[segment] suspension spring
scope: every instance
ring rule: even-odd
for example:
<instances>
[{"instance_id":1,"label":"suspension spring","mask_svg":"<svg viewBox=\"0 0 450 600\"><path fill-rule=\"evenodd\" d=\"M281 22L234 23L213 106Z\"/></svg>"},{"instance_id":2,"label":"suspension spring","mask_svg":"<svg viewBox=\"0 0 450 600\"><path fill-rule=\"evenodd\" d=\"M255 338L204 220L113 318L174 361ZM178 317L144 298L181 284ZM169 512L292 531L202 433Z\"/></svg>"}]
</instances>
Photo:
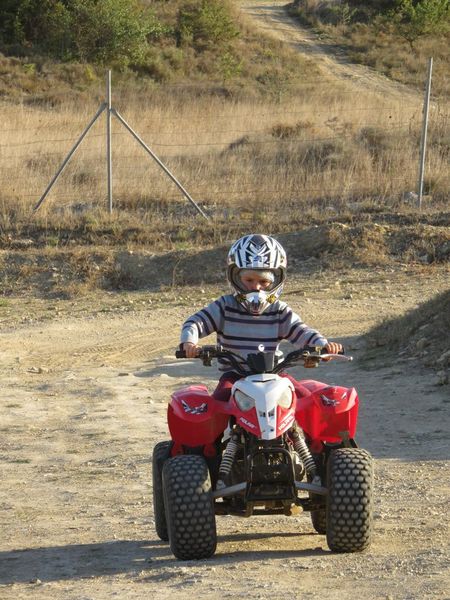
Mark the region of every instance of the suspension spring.
<instances>
[{"instance_id":1,"label":"suspension spring","mask_svg":"<svg viewBox=\"0 0 450 600\"><path fill-rule=\"evenodd\" d=\"M316 464L303 436L299 432L297 429L292 429L290 433L292 439L294 444L294 448L300 457L300 458L303 463L308 474L312 477L314 477L316 473Z\"/></svg>"},{"instance_id":2,"label":"suspension spring","mask_svg":"<svg viewBox=\"0 0 450 600\"><path fill-rule=\"evenodd\" d=\"M222 457L220 466L219 471L219 479L224 479L230 472L239 446L238 435L233 435L229 441Z\"/></svg>"}]
</instances>

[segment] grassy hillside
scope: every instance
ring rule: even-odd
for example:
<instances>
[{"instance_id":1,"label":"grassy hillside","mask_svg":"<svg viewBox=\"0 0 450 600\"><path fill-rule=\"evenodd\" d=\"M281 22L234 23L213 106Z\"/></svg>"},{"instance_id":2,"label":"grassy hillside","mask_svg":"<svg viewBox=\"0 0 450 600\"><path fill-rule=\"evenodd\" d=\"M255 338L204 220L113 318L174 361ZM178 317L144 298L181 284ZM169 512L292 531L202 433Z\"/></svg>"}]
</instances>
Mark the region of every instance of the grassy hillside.
<instances>
[{"instance_id":1,"label":"grassy hillside","mask_svg":"<svg viewBox=\"0 0 450 600\"><path fill-rule=\"evenodd\" d=\"M8 26L8 8L0 33L1 71L0 96L24 99L39 97L57 103L64 97L95 87L106 66L116 69L116 82L151 90L155 84L203 82L221 87L232 94L273 94L281 87L287 94L288 84L318 75L314 63L255 33L243 20L237 4L231 0L175 0L169 3L165 0L133 0L132 5L148 7L151 23L147 44L123 58L121 45L116 41L116 57L110 47L114 38L122 34L123 25L114 21L90 33L101 41L92 46L98 48L103 43L110 53L88 52L86 48L91 39L83 39L70 50L61 51L69 43L61 41L53 32L54 44L43 43L43 37L53 39L51 35L39 36L39 27L56 27L52 20L40 24L37 19L27 27L21 43L11 41L13 25ZM357 0L346 2L303 0L287 5L291 14L326 37L331 51L344 49L349 60L369 65L392 78L422 90L427 60L431 55L434 59L434 75L433 92L437 97L448 95L449 76L448 49L450 38L450 12L446 13L448 22L446 27L408 25L391 14L395 2L361 2ZM111 5L120 7L125 0L111 0ZM8 0L9 10L13 16L15 3ZM434 0L434 4L445 4L444 0ZM80 26L80 35L88 36Z\"/></svg>"},{"instance_id":2,"label":"grassy hillside","mask_svg":"<svg viewBox=\"0 0 450 600\"><path fill-rule=\"evenodd\" d=\"M281 86L285 91L289 83L301 77L317 75L318 71L312 62L295 53L284 50L281 45L257 35L243 22L235 5L227 0L177 0L169 3L162 0L145 1L158 27L158 35L150 38L139 54L123 57L117 49L117 58L112 52L104 59L100 53L95 61L87 59L77 61L76 49L65 57L55 47L40 44L39 39L12 44L5 32L2 39L0 30L0 51L4 53L0 65L3 76L0 81L0 96L32 102L49 102L56 106L71 96L80 96L83 92L96 90L106 68L115 70L115 84L139 91L151 91L162 84L206 84L214 87L220 92L239 96L276 95ZM99 30L98 35L103 35L105 44L109 41L106 30Z\"/></svg>"}]
</instances>

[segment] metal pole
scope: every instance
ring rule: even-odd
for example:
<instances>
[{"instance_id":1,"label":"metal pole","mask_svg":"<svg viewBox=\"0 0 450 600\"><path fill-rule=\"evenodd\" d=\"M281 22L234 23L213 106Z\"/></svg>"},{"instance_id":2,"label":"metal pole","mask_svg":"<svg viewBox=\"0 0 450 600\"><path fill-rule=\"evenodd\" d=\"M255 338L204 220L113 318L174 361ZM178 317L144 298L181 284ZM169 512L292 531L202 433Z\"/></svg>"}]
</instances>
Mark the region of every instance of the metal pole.
<instances>
[{"instance_id":1,"label":"metal pole","mask_svg":"<svg viewBox=\"0 0 450 600\"><path fill-rule=\"evenodd\" d=\"M46 197L64 169L90 129L106 107L107 105L103 103L98 110L96 114L81 135L78 140L69 153L63 162L55 175L47 187L45 191L34 208L34 211L38 209Z\"/></svg>"},{"instance_id":2,"label":"metal pole","mask_svg":"<svg viewBox=\"0 0 450 600\"><path fill-rule=\"evenodd\" d=\"M422 208L423 185L425 161L428 121L429 111L430 97L432 73L433 58L429 58L427 80L423 111L423 119L420 149L419 177L418 186L418 206L421 211Z\"/></svg>"},{"instance_id":3,"label":"metal pole","mask_svg":"<svg viewBox=\"0 0 450 600\"><path fill-rule=\"evenodd\" d=\"M107 77L107 110L106 114L107 122L107 175L108 197L108 207L109 213L112 213L112 207L113 203L112 194L112 155L111 132L111 112L112 108L111 101L111 70L109 70Z\"/></svg>"},{"instance_id":4,"label":"metal pole","mask_svg":"<svg viewBox=\"0 0 450 600\"><path fill-rule=\"evenodd\" d=\"M117 111L116 109L112 108L111 112L114 114L125 127L135 138L139 143L157 163L165 172L181 191L184 195L192 204L196 209L204 218L209 219L207 215L193 199L181 184L169 170L144 142L139 136L128 124L123 118Z\"/></svg>"}]
</instances>

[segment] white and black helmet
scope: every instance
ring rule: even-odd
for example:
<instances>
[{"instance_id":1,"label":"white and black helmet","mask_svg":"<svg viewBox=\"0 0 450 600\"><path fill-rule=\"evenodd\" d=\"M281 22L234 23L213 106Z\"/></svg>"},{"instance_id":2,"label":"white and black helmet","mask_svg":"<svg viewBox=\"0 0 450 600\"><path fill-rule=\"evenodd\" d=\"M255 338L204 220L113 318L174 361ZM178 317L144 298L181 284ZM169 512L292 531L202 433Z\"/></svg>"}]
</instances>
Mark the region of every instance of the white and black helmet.
<instances>
[{"instance_id":1,"label":"white and black helmet","mask_svg":"<svg viewBox=\"0 0 450 600\"><path fill-rule=\"evenodd\" d=\"M270 236L257 234L251 234L238 239L230 248L227 260L227 277L235 293L237 299L251 314L261 314L266 308L280 297L286 274L287 260L285 251L279 242ZM240 275L243 270L261 271L261 274L269 272L273 275L273 281L269 287L263 291L249 291L241 282Z\"/></svg>"}]
</instances>

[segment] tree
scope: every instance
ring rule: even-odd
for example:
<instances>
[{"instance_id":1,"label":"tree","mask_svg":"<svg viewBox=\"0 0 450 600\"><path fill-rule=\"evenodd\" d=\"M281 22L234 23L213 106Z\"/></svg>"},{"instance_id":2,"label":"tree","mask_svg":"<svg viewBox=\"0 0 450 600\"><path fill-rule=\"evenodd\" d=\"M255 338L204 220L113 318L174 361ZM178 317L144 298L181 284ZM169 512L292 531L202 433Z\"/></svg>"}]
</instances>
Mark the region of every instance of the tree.
<instances>
[{"instance_id":1,"label":"tree","mask_svg":"<svg viewBox=\"0 0 450 600\"><path fill-rule=\"evenodd\" d=\"M417 39L427 35L435 35L447 32L450 28L450 5L449 0L400 0L399 4L389 15L393 22L396 30L410 45L412 50Z\"/></svg>"}]
</instances>

